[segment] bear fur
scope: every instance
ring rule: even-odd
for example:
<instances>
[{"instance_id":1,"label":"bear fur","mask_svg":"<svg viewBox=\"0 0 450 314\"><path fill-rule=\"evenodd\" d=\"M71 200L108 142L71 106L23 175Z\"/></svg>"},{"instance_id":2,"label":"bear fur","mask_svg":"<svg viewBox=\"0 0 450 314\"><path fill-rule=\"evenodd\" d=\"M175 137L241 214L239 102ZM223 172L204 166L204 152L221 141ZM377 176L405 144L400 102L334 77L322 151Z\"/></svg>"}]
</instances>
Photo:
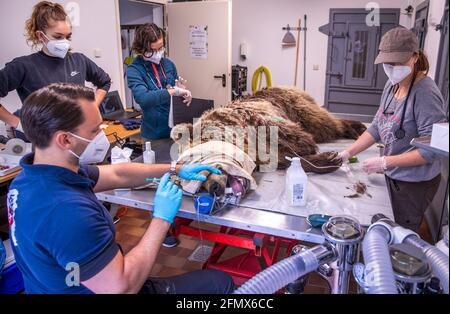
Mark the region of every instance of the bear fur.
<instances>
[{"instance_id":1,"label":"bear fur","mask_svg":"<svg viewBox=\"0 0 450 314\"><path fill-rule=\"evenodd\" d=\"M337 170L341 165L341 161L336 159L337 152L330 152L318 153L317 143L329 142L341 138L357 139L366 129L362 122L341 120L334 117L326 110L318 105L311 96L304 92L290 87L272 87L257 92L252 96L234 101L225 106L209 110L203 113L200 120L195 125L189 124L179 124L172 129L171 137L177 144L188 131L190 136L188 145L192 146L194 142L192 138L194 129L201 129L201 142L206 142L212 140L220 140L235 143L237 137L244 141L244 151L248 152L251 147L258 147L259 143L257 137L253 140L247 135L252 126L255 130L259 126L278 126L278 168L283 169L291 164L285 157L301 156L316 166L329 168L316 168L302 159L302 165L306 172L327 173ZM260 166L267 165L268 160L262 160L256 155L256 164ZM266 138L270 139L270 129L266 128ZM267 151L270 143L264 143ZM228 127L236 127L231 132ZM216 138L217 134L221 134L221 138Z\"/></svg>"}]
</instances>

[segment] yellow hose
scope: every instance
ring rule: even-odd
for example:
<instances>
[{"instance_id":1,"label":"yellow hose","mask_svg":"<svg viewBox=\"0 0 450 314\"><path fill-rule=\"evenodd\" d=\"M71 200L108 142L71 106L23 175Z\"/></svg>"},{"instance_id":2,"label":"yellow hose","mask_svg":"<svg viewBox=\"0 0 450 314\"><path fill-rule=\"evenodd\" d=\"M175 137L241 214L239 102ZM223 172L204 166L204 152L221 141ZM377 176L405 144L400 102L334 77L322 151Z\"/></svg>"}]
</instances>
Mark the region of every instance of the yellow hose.
<instances>
[{"instance_id":1,"label":"yellow hose","mask_svg":"<svg viewBox=\"0 0 450 314\"><path fill-rule=\"evenodd\" d=\"M267 87L271 87L272 83L271 74L267 67L263 66L260 66L254 73L252 79L252 92L254 93L262 88L262 81L263 75L262 76L263 72L265 77Z\"/></svg>"}]
</instances>

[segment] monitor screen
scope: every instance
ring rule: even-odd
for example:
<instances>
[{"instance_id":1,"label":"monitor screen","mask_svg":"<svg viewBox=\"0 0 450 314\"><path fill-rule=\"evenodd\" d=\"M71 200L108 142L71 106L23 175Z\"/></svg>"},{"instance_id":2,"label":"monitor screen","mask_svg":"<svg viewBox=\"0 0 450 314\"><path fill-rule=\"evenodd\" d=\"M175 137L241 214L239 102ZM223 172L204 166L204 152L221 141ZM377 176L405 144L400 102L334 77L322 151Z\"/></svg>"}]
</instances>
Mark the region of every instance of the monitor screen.
<instances>
[{"instance_id":1,"label":"monitor screen","mask_svg":"<svg viewBox=\"0 0 450 314\"><path fill-rule=\"evenodd\" d=\"M214 108L214 101L210 100L194 98L193 97L192 102L189 107L182 101L184 101L183 97L177 97L173 96L173 110L174 124L176 125L182 123L193 123L193 119L200 118L203 113L208 110Z\"/></svg>"},{"instance_id":2,"label":"monitor screen","mask_svg":"<svg viewBox=\"0 0 450 314\"><path fill-rule=\"evenodd\" d=\"M111 92L106 96L101 105L101 110L103 114L107 114L123 110L123 107L120 100L119 96L117 92Z\"/></svg>"}]
</instances>

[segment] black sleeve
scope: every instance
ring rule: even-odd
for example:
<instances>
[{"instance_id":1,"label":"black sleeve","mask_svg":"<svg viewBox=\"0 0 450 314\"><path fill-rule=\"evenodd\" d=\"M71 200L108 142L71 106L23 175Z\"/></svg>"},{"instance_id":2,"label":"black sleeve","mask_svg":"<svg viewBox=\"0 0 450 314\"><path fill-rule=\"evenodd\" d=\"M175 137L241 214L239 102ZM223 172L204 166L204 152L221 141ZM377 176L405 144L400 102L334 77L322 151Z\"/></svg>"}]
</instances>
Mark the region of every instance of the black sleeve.
<instances>
[{"instance_id":1,"label":"black sleeve","mask_svg":"<svg viewBox=\"0 0 450 314\"><path fill-rule=\"evenodd\" d=\"M98 166L92 165L88 165L86 168L86 170L88 178L95 182L95 186L97 184L99 177L99 170Z\"/></svg>"},{"instance_id":2,"label":"black sleeve","mask_svg":"<svg viewBox=\"0 0 450 314\"><path fill-rule=\"evenodd\" d=\"M25 75L25 68L22 62L14 60L6 64L7 65L2 69L0 69L0 98L6 97L10 91L15 90L20 87L24 79Z\"/></svg>"},{"instance_id":3,"label":"black sleeve","mask_svg":"<svg viewBox=\"0 0 450 314\"><path fill-rule=\"evenodd\" d=\"M86 81L93 83L97 88L102 89L108 92L111 86L111 79L109 75L100 67L95 63L87 57L85 55L81 54L81 55L84 60L86 67Z\"/></svg>"}]
</instances>

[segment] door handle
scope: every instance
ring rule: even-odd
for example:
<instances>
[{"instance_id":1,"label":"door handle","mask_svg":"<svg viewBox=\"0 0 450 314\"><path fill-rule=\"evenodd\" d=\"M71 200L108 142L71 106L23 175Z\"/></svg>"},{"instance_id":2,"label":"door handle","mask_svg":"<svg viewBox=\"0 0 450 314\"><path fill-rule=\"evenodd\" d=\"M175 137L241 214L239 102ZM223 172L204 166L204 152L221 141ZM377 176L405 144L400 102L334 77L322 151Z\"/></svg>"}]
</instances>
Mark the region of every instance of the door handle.
<instances>
[{"instance_id":1,"label":"door handle","mask_svg":"<svg viewBox=\"0 0 450 314\"><path fill-rule=\"evenodd\" d=\"M226 87L226 75L224 74L220 75L217 75L213 77L216 79L221 79L222 81L222 86L225 87Z\"/></svg>"},{"instance_id":2,"label":"door handle","mask_svg":"<svg viewBox=\"0 0 450 314\"><path fill-rule=\"evenodd\" d=\"M336 77L340 78L344 75L342 73L338 72L326 72L326 75L334 76L338 76Z\"/></svg>"}]
</instances>

